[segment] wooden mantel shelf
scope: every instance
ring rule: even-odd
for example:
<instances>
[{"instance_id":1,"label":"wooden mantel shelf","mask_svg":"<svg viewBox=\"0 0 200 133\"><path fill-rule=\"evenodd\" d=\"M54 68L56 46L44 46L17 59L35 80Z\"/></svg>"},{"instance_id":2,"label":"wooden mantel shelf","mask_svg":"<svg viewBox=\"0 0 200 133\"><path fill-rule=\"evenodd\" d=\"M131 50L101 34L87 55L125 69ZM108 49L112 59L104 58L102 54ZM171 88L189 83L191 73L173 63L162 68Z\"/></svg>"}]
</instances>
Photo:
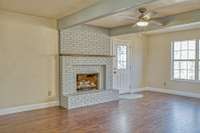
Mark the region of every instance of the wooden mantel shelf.
<instances>
[{"instance_id":1,"label":"wooden mantel shelf","mask_svg":"<svg viewBox=\"0 0 200 133\"><path fill-rule=\"evenodd\" d=\"M114 57L116 56L110 55L96 55L82 54L58 54L61 56L71 56L84 57Z\"/></svg>"}]
</instances>

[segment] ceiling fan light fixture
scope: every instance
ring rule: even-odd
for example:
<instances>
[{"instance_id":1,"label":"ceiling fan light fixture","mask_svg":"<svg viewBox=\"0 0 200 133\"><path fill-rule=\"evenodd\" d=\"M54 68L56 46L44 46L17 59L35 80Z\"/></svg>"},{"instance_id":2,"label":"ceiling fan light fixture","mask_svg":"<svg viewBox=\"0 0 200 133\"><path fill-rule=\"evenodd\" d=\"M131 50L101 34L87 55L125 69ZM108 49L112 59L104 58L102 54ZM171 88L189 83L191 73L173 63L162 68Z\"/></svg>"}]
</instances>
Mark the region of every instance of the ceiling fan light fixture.
<instances>
[{"instance_id":1,"label":"ceiling fan light fixture","mask_svg":"<svg viewBox=\"0 0 200 133\"><path fill-rule=\"evenodd\" d=\"M140 27L145 27L149 25L149 22L142 20L139 21L135 24Z\"/></svg>"}]
</instances>

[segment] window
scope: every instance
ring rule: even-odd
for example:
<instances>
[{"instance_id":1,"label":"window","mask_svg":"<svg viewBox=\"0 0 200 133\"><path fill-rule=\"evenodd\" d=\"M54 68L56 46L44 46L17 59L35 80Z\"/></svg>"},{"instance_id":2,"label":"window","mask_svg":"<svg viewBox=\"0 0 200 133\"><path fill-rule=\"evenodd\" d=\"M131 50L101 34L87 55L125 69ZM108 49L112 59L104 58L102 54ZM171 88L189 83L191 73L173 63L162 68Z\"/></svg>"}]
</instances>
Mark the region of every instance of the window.
<instances>
[{"instance_id":1,"label":"window","mask_svg":"<svg viewBox=\"0 0 200 133\"><path fill-rule=\"evenodd\" d=\"M117 47L117 68L120 69L126 69L127 61L127 46L125 45L121 45Z\"/></svg>"},{"instance_id":2,"label":"window","mask_svg":"<svg viewBox=\"0 0 200 133\"><path fill-rule=\"evenodd\" d=\"M199 43L200 41L192 40L186 40L184 41L174 41L172 44L172 79L177 80L199 80L200 78L200 65L199 48L200 48Z\"/></svg>"}]
</instances>

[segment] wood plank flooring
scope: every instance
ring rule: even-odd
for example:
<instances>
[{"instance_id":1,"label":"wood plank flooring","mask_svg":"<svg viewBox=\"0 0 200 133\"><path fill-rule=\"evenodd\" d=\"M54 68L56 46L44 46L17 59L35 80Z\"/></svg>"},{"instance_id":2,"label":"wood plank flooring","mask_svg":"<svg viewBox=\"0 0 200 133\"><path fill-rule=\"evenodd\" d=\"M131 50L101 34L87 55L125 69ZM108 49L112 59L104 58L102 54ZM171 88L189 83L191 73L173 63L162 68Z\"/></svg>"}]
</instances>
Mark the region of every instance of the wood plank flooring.
<instances>
[{"instance_id":1,"label":"wood plank flooring","mask_svg":"<svg viewBox=\"0 0 200 133\"><path fill-rule=\"evenodd\" d=\"M88 107L79 108L68 111L62 108L57 107L13 114L4 116L0 116L0 133L200 133L200 99L191 98L165 94L150 92L143 92L144 97L136 100L121 100L118 102L111 102Z\"/></svg>"}]
</instances>

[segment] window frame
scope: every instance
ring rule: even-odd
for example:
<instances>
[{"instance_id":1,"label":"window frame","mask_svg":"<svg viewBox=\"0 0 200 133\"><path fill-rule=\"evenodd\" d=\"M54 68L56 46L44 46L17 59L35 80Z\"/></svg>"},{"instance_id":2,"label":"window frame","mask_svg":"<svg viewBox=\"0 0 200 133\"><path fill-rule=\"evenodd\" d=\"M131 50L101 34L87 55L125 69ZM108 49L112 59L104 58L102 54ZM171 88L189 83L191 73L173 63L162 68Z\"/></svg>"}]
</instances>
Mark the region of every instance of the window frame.
<instances>
[{"instance_id":1,"label":"window frame","mask_svg":"<svg viewBox=\"0 0 200 133\"><path fill-rule=\"evenodd\" d=\"M170 71L171 71L170 75L172 76L170 76L172 81L190 82L193 83L200 83L200 66L199 68L200 60L200 39L185 39L183 40L175 40L171 41L170 50L170 58L171 66ZM181 61L195 61L195 78L194 80L188 79L175 79L174 76L174 63L175 61L179 61L179 60L178 59L174 59L174 43L178 41L182 42L183 41L188 41L190 40L195 40L195 47L196 45L195 54L195 59L184 59L186 60L182 59L180 61Z\"/></svg>"}]
</instances>

